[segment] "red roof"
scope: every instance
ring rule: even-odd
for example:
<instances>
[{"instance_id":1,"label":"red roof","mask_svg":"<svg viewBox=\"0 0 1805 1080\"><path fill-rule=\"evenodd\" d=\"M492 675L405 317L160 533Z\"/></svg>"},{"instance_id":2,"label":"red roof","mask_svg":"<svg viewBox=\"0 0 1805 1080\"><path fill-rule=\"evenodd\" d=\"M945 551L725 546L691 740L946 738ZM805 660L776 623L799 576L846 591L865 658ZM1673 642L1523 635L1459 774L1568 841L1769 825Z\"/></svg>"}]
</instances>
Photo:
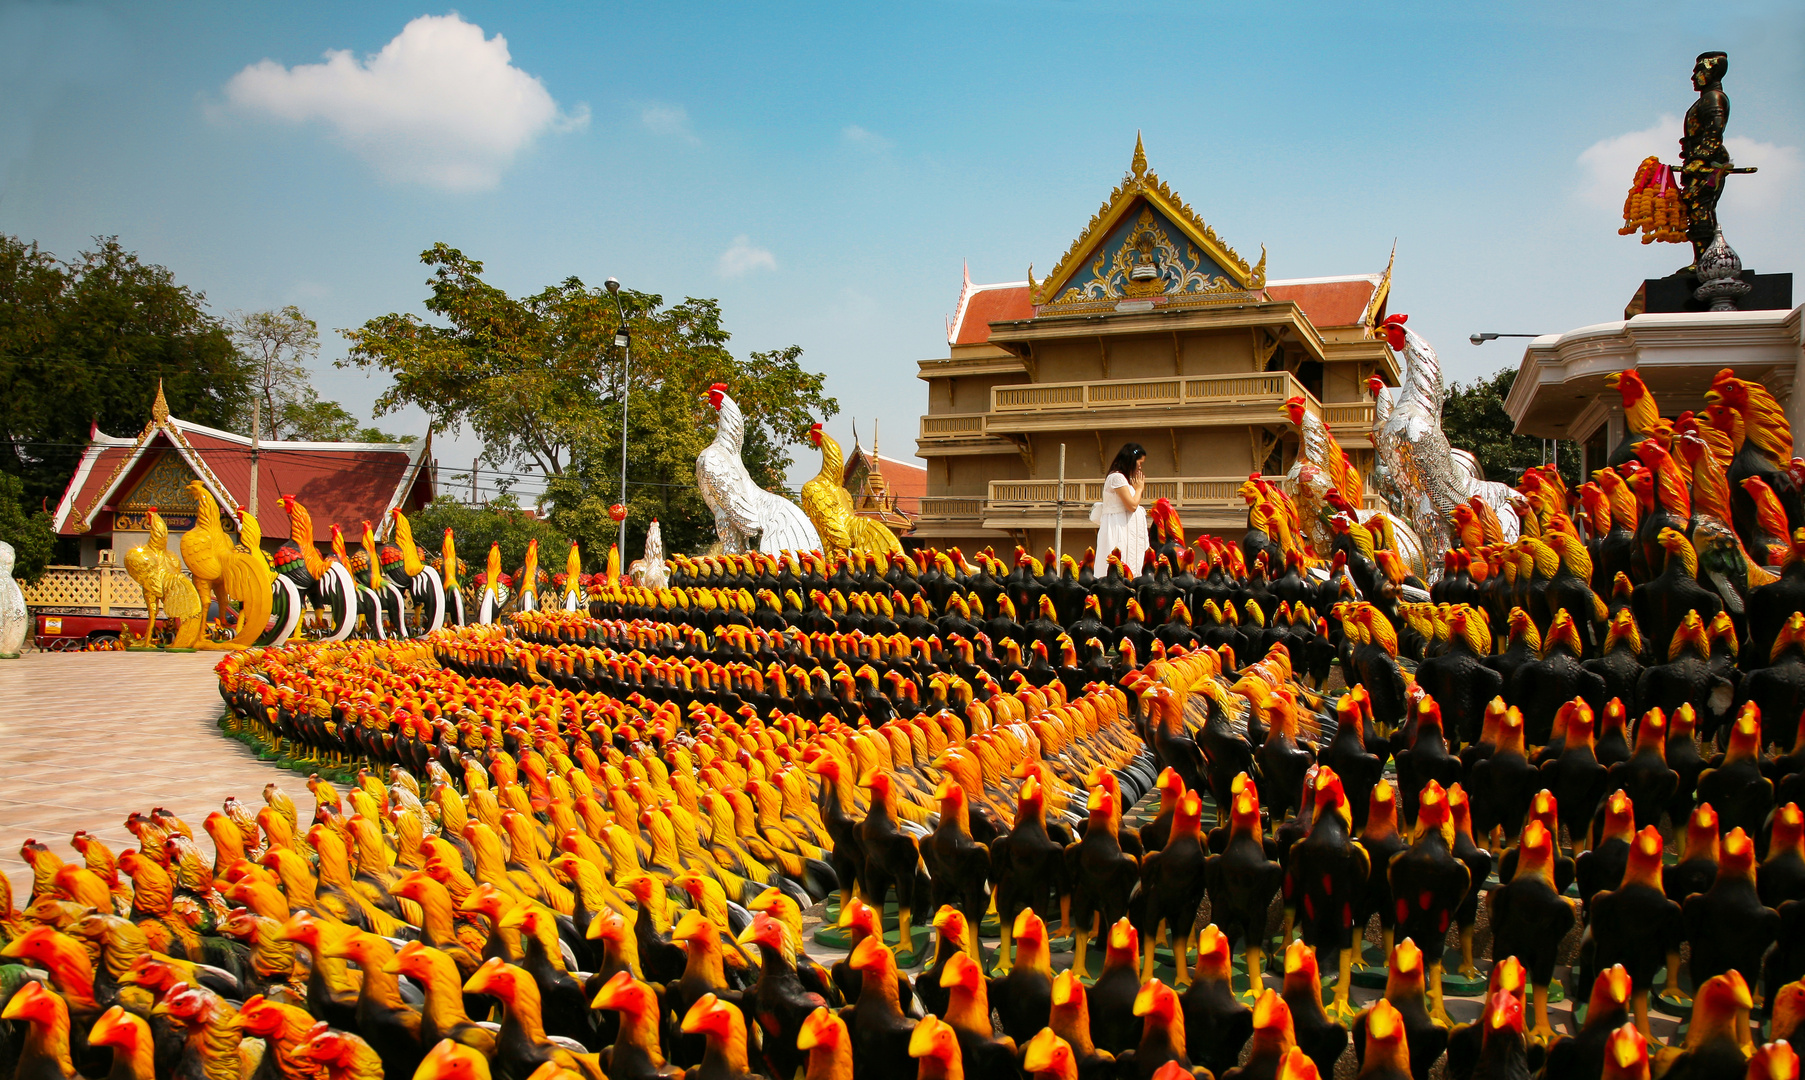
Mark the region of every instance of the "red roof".
<instances>
[{"instance_id":1,"label":"red roof","mask_svg":"<svg viewBox=\"0 0 1805 1080\"><path fill-rule=\"evenodd\" d=\"M920 501L927 491L927 471L924 465L899 460L886 456L878 455L883 475L900 511L912 517L919 517L921 508Z\"/></svg>"},{"instance_id":2,"label":"red roof","mask_svg":"<svg viewBox=\"0 0 1805 1080\"><path fill-rule=\"evenodd\" d=\"M1363 322L1376 290L1381 286L1381 275L1356 275L1358 276L1268 282L1265 291L1272 300L1295 302L1317 328L1355 326Z\"/></svg>"},{"instance_id":3,"label":"red roof","mask_svg":"<svg viewBox=\"0 0 1805 1080\"><path fill-rule=\"evenodd\" d=\"M324 537L335 522L352 535L363 520L371 520L381 535L389 508L414 511L432 498L434 481L429 440L412 444L390 444L263 441L259 447L259 525L265 539L289 539L289 522L278 501L282 494L294 495L313 519L317 539ZM95 433L58 508L55 523L59 534L75 536L78 515L90 530L106 531L110 527L101 515L116 510L161 453L179 453L227 510L248 505L251 467L249 438L172 418L141 439L121 439ZM186 447L170 434L171 427Z\"/></svg>"},{"instance_id":4,"label":"red roof","mask_svg":"<svg viewBox=\"0 0 1805 1080\"><path fill-rule=\"evenodd\" d=\"M986 285L971 285L968 280L960 300L959 309L949 326L949 344L966 345L980 344L988 340L991 322L1029 319L1034 315L1027 282Z\"/></svg>"}]
</instances>

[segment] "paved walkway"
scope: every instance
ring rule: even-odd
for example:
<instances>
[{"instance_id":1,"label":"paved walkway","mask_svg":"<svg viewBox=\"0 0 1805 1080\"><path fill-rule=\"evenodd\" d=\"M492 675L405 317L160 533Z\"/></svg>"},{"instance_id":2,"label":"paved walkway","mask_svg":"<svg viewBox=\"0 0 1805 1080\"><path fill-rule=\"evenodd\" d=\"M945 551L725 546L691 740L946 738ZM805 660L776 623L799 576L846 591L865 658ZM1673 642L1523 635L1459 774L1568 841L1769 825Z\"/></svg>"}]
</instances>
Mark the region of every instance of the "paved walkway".
<instances>
[{"instance_id":1,"label":"paved walkway","mask_svg":"<svg viewBox=\"0 0 1805 1080\"><path fill-rule=\"evenodd\" d=\"M27 652L20 660L0 661L0 869L13 881L16 903L22 906L29 893L30 870L18 855L23 840L36 837L69 861L81 861L68 842L75 829L87 829L117 851L136 845L123 823L130 813L162 805L190 823L203 850L212 853L201 822L230 795L259 810L265 784L276 781L295 803L304 822L312 817L312 800L302 776L267 765L215 726L223 708L212 669L221 654L89 653Z\"/></svg>"}]
</instances>

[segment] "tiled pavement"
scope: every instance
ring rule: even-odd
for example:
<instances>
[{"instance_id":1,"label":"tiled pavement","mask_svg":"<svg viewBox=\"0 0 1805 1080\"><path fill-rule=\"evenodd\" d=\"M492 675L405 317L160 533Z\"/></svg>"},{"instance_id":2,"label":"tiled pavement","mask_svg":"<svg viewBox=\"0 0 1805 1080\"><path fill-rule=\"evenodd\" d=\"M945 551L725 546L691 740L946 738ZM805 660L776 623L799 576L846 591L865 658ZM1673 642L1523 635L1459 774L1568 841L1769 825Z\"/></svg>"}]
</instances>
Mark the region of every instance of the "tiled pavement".
<instances>
[{"instance_id":1,"label":"tiled pavement","mask_svg":"<svg viewBox=\"0 0 1805 1080\"><path fill-rule=\"evenodd\" d=\"M211 853L211 844L200 828L205 816L233 794L256 810L261 807L263 786L276 781L295 803L304 823L312 817L312 801L303 777L265 764L215 726L223 708L212 670L221 654L93 653L28 652L18 660L0 660L0 868L13 882L16 902L22 905L29 892L30 872L19 856L19 846L28 836L46 843L63 858L80 862L68 841L74 830L86 828L117 851L136 845L123 823L131 811L163 806L183 818L195 831L202 850Z\"/></svg>"}]
</instances>

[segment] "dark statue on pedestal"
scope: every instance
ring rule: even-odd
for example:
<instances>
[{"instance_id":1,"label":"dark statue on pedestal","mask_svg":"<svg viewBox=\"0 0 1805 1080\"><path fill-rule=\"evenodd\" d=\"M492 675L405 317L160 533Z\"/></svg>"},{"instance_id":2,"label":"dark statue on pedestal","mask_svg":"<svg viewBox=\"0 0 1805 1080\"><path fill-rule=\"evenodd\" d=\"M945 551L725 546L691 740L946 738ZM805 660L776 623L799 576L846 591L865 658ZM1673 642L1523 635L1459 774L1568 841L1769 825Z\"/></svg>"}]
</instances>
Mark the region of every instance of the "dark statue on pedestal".
<instances>
[{"instance_id":1,"label":"dark statue on pedestal","mask_svg":"<svg viewBox=\"0 0 1805 1080\"><path fill-rule=\"evenodd\" d=\"M1754 168L1734 168L1724 144L1724 132L1730 113L1730 102L1721 85L1728 68L1727 54L1715 51L1699 54L1691 79L1700 96L1686 113L1680 145L1683 163L1680 172L1681 198L1687 214L1686 235L1693 247L1694 261L1686 270L1695 271L1718 234L1716 210L1726 176L1732 172L1753 173Z\"/></svg>"}]
</instances>

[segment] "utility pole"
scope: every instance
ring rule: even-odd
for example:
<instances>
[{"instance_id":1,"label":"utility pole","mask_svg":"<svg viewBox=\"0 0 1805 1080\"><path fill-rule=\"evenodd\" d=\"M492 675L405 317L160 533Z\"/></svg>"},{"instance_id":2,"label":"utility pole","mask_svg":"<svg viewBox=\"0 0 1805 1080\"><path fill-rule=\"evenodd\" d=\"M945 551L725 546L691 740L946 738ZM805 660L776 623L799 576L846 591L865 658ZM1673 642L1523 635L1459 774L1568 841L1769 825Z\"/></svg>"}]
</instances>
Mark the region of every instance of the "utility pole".
<instances>
[{"instance_id":1,"label":"utility pole","mask_svg":"<svg viewBox=\"0 0 1805 1080\"><path fill-rule=\"evenodd\" d=\"M620 282L611 276L605 282L605 288L616 301L619 323L614 342L622 351L622 434L620 488L620 505L627 507L627 442L628 438L629 366L630 338L623 304L620 298ZM627 528L625 515L620 520L617 541L619 553L619 564L623 573L629 564L626 548Z\"/></svg>"},{"instance_id":2,"label":"utility pole","mask_svg":"<svg viewBox=\"0 0 1805 1080\"><path fill-rule=\"evenodd\" d=\"M480 455L473 459L472 467L470 475L471 481L471 506L476 507L478 500L478 467L480 460Z\"/></svg>"},{"instance_id":3,"label":"utility pole","mask_svg":"<svg viewBox=\"0 0 1805 1080\"><path fill-rule=\"evenodd\" d=\"M1058 477L1056 492L1055 562L1056 568L1063 560L1063 500L1066 471L1066 444L1062 442L1060 446ZM1055 568L1048 568L1051 572L1058 573Z\"/></svg>"},{"instance_id":4,"label":"utility pole","mask_svg":"<svg viewBox=\"0 0 1805 1080\"><path fill-rule=\"evenodd\" d=\"M250 456L249 509L254 518L258 515L259 448L260 436L260 409L262 394L253 395L253 409Z\"/></svg>"}]
</instances>

